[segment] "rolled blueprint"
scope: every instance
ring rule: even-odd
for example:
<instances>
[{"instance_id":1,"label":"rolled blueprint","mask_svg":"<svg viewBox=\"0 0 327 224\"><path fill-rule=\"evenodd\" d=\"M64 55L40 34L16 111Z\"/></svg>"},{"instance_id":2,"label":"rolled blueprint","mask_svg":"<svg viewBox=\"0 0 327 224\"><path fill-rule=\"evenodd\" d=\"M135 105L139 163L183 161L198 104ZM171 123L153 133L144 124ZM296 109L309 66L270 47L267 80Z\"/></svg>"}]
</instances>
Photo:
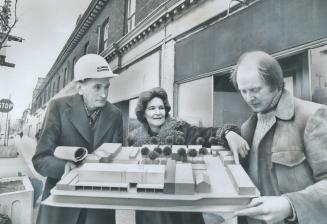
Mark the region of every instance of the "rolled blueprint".
<instances>
[{"instance_id":1,"label":"rolled blueprint","mask_svg":"<svg viewBox=\"0 0 327 224\"><path fill-rule=\"evenodd\" d=\"M68 160L69 161L78 162L84 160L88 154L88 153L87 149L82 147L64 146L57 146L54 152L54 156L60 159Z\"/></svg>"}]
</instances>

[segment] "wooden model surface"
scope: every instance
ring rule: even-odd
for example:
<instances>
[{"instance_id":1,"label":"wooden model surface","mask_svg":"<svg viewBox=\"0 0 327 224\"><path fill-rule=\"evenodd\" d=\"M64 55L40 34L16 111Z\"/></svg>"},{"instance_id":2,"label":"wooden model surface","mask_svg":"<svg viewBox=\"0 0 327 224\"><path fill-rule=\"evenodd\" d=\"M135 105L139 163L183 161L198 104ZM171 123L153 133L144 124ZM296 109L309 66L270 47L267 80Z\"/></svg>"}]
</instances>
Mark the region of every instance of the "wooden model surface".
<instances>
[{"instance_id":1,"label":"wooden model surface","mask_svg":"<svg viewBox=\"0 0 327 224\"><path fill-rule=\"evenodd\" d=\"M259 192L241 166L233 164L229 153L221 150L212 154L209 148L209 155L200 155L190 158L185 162L175 161L163 155L157 159L157 163L148 159L144 159L136 147L121 147L118 153L112 158L110 163L87 163L73 170L61 180L57 184L51 191L51 196L42 203L52 206L92 208L115 209L153 210L164 211L218 212L229 212L245 207L253 197L259 197ZM188 146L198 150L202 147ZM174 150L181 146L173 146ZM155 147L148 147L153 150Z\"/></svg>"}]
</instances>

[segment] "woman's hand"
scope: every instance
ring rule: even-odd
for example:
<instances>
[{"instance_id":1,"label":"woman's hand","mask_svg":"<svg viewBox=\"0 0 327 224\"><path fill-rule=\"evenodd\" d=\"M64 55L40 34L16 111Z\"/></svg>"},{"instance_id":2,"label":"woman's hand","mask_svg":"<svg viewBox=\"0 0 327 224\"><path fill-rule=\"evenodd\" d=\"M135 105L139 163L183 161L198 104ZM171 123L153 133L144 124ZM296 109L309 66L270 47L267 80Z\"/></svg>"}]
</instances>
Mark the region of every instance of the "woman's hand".
<instances>
[{"instance_id":1,"label":"woman's hand","mask_svg":"<svg viewBox=\"0 0 327 224\"><path fill-rule=\"evenodd\" d=\"M229 147L233 153L234 159L236 164L239 164L239 153L243 159L248 153L249 149L250 149L248 144L245 139L244 139L239 135L236 133L232 131L229 131L225 136L226 139L228 143Z\"/></svg>"}]
</instances>

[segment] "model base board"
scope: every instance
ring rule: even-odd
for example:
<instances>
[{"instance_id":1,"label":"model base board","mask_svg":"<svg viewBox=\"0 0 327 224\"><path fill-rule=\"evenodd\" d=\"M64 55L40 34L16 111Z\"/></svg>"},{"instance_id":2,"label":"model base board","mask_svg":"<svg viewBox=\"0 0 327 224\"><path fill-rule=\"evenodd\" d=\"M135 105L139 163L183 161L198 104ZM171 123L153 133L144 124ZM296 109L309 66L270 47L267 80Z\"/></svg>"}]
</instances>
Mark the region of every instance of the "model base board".
<instances>
[{"instance_id":1,"label":"model base board","mask_svg":"<svg viewBox=\"0 0 327 224\"><path fill-rule=\"evenodd\" d=\"M51 196L41 203L51 206L112 209L125 209L171 211L212 212L234 211L246 206L254 197L261 195L240 165L235 165L231 159L231 155L224 149L212 154L210 149L208 149L209 154L188 158L186 162L174 161L171 156L160 155L156 160L152 161L138 153L137 147L122 147L120 151L111 159L111 163L86 163L72 171L57 183L56 187L51 190ZM149 161L144 164L145 160Z\"/></svg>"}]
</instances>

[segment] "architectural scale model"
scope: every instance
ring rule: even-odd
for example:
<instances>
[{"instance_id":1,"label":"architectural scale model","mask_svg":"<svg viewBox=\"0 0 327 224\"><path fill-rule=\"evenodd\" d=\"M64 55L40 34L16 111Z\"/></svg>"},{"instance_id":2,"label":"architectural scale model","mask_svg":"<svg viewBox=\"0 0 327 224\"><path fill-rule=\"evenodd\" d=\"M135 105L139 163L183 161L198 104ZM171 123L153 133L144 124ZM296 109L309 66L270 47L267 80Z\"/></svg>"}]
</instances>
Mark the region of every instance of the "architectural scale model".
<instances>
[{"instance_id":1,"label":"architectural scale model","mask_svg":"<svg viewBox=\"0 0 327 224\"><path fill-rule=\"evenodd\" d=\"M197 145L183 146L179 145L169 146L147 145L140 147L123 147L119 144L105 143L92 154L88 155L81 166L73 170L59 182L51 192L51 196L42 203L52 206L69 207L104 208L136 209L143 210L188 211L221 211L221 209L233 210L245 206L254 197L260 194L241 166L234 164L233 157L229 151L222 147L203 148Z\"/></svg>"}]
</instances>

